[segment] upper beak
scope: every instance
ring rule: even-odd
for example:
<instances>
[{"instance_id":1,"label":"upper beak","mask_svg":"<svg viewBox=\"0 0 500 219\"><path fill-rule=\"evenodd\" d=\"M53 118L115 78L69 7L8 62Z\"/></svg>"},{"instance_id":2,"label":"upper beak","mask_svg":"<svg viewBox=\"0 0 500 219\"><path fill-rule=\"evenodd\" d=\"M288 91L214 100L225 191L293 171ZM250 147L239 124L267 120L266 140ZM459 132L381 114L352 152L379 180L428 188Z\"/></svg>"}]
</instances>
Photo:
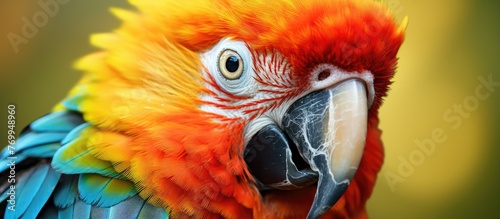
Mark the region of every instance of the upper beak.
<instances>
[{"instance_id":1,"label":"upper beak","mask_svg":"<svg viewBox=\"0 0 500 219\"><path fill-rule=\"evenodd\" d=\"M366 136L368 107L366 87L363 81L351 79L326 89L313 92L301 98L292 104L283 117L281 126L284 133L274 124L268 125L254 135L245 148L245 159L250 171L259 183L260 189L294 189L308 186L317 182L317 188L313 203L307 218L318 218L330 209L340 198L346 190L355 174L364 150Z\"/></svg>"}]
</instances>

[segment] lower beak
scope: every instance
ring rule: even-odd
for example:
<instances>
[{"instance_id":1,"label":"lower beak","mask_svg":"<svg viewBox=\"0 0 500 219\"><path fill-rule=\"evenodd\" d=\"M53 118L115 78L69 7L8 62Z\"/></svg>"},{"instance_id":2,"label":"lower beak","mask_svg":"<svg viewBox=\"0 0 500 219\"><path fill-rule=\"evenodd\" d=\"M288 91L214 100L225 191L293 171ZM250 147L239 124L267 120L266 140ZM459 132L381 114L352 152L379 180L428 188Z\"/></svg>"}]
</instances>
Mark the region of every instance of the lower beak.
<instances>
[{"instance_id":1,"label":"lower beak","mask_svg":"<svg viewBox=\"0 0 500 219\"><path fill-rule=\"evenodd\" d=\"M307 218L318 218L330 209L340 198L346 190L355 174L364 150L366 136L368 107L366 90L364 82L354 79L340 83L333 87L311 93L293 103L284 115L281 126L284 132L275 124L268 125L254 135L245 148L245 159L250 171L258 181L260 189L297 189L317 183L317 188L313 203Z\"/></svg>"}]
</instances>

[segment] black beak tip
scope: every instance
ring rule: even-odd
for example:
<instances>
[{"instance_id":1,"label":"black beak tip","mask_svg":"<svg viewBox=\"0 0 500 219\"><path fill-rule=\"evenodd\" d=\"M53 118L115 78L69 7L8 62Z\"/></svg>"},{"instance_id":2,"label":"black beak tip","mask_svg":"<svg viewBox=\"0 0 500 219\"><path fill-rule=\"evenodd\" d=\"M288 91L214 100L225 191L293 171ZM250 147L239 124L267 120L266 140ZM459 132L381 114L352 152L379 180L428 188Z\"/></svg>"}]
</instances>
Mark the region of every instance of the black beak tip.
<instances>
[{"instance_id":1,"label":"black beak tip","mask_svg":"<svg viewBox=\"0 0 500 219\"><path fill-rule=\"evenodd\" d=\"M313 204L308 214L307 219L316 219L320 217L332 208L336 202L340 199L346 190L349 184L347 183L342 183L328 182L331 180L325 179L324 181L320 180L318 186L316 194L314 200ZM331 177L326 177L329 178Z\"/></svg>"},{"instance_id":2,"label":"black beak tip","mask_svg":"<svg viewBox=\"0 0 500 219\"><path fill-rule=\"evenodd\" d=\"M318 218L327 212L331 207L326 206L322 206L320 207L319 207L312 209L311 210L307 216L307 219L316 219Z\"/></svg>"}]
</instances>

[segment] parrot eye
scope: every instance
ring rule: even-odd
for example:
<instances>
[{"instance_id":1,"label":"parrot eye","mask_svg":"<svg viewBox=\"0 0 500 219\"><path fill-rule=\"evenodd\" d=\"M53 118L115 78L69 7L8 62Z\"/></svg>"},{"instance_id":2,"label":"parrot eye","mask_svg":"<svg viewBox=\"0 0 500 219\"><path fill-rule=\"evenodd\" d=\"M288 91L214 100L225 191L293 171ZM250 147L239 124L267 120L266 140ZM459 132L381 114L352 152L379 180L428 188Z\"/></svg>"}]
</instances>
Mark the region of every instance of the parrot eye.
<instances>
[{"instance_id":1,"label":"parrot eye","mask_svg":"<svg viewBox=\"0 0 500 219\"><path fill-rule=\"evenodd\" d=\"M248 46L244 41L232 40L228 38L224 38L216 45L211 49L201 54L200 57L203 63L207 68L207 72L215 81L220 88L235 95L248 96L255 90L256 82L253 77L254 73L253 68L252 54Z\"/></svg>"},{"instance_id":2,"label":"parrot eye","mask_svg":"<svg viewBox=\"0 0 500 219\"><path fill-rule=\"evenodd\" d=\"M218 66L221 73L226 79L231 80L239 79L241 76L243 72L243 63L242 59L238 53L232 50L227 49L223 51L222 52L219 57L219 64Z\"/></svg>"}]
</instances>

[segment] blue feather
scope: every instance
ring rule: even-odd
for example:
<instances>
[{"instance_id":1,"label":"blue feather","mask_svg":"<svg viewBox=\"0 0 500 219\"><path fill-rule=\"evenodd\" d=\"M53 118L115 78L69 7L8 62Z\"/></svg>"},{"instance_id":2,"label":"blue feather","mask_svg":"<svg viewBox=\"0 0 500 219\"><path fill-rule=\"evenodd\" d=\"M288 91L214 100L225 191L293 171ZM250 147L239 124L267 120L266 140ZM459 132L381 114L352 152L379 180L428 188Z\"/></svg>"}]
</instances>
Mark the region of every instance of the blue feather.
<instances>
[{"instance_id":1,"label":"blue feather","mask_svg":"<svg viewBox=\"0 0 500 219\"><path fill-rule=\"evenodd\" d=\"M59 180L61 174L57 172L53 169L47 164L41 164L41 166L48 167L48 171L44 177L43 182L36 194L32 200L24 213L21 218L31 219L36 217L40 212L43 206L44 206L51 195Z\"/></svg>"},{"instance_id":2,"label":"blue feather","mask_svg":"<svg viewBox=\"0 0 500 219\"><path fill-rule=\"evenodd\" d=\"M85 218L90 218L90 216L91 206L79 200L66 208L60 209L58 213L58 218L61 219L71 219L76 218L74 219Z\"/></svg>"},{"instance_id":3,"label":"blue feather","mask_svg":"<svg viewBox=\"0 0 500 219\"><path fill-rule=\"evenodd\" d=\"M16 153L21 153L22 151L31 147L40 145L60 142L66 135L66 133L43 133L29 132L19 138L15 145L13 145L16 149ZM3 150L2 157L3 158L10 156L9 151L7 148Z\"/></svg>"},{"instance_id":4,"label":"blue feather","mask_svg":"<svg viewBox=\"0 0 500 219\"><path fill-rule=\"evenodd\" d=\"M90 218L90 216L91 206L87 204L82 201L77 201L74 206L73 217L76 218Z\"/></svg>"},{"instance_id":5,"label":"blue feather","mask_svg":"<svg viewBox=\"0 0 500 219\"><path fill-rule=\"evenodd\" d=\"M29 127L34 131L41 132L66 132L66 133L70 131L74 128L83 123L84 121L81 114L72 112L64 111L57 111L59 112L54 112L46 115L38 119L31 123Z\"/></svg>"},{"instance_id":6,"label":"blue feather","mask_svg":"<svg viewBox=\"0 0 500 219\"><path fill-rule=\"evenodd\" d=\"M61 147L60 143L50 143L52 144L47 144L29 148L22 151L22 154L25 156L37 158L52 158L58 149L62 148Z\"/></svg>"},{"instance_id":7,"label":"blue feather","mask_svg":"<svg viewBox=\"0 0 500 219\"><path fill-rule=\"evenodd\" d=\"M0 158L1 159L0 162L0 173L4 172L5 171L10 168L10 165L11 161L15 161L16 164L21 162L27 158L25 155L21 154L17 154L13 156L17 157L15 159L15 160L7 158L8 157L3 158L5 157Z\"/></svg>"},{"instance_id":8,"label":"blue feather","mask_svg":"<svg viewBox=\"0 0 500 219\"><path fill-rule=\"evenodd\" d=\"M78 185L78 189L80 196L83 201L94 206L99 207L110 207L115 205L123 201L128 198L133 196L137 194L134 184L131 182L114 178L106 177L101 175L95 174L81 174L79 180Z\"/></svg>"},{"instance_id":9,"label":"blue feather","mask_svg":"<svg viewBox=\"0 0 500 219\"><path fill-rule=\"evenodd\" d=\"M42 133L30 132L25 135L17 141L17 143L13 146L15 146L17 151L20 151L25 149L31 147L44 144L53 143L58 143L62 140L64 139L67 134L68 133Z\"/></svg>"},{"instance_id":10,"label":"blue feather","mask_svg":"<svg viewBox=\"0 0 500 219\"><path fill-rule=\"evenodd\" d=\"M169 217L166 210L162 208L154 206L148 203L145 203L141 210L140 214L138 215L137 219L149 219L153 218L158 219L168 219Z\"/></svg>"},{"instance_id":11,"label":"blue feather","mask_svg":"<svg viewBox=\"0 0 500 219\"><path fill-rule=\"evenodd\" d=\"M6 200L10 195L11 194L7 194L10 192L10 186L14 186L18 188L19 188L19 186L23 184L24 179L30 175L34 170L34 167L23 172L17 173L16 179L15 179L18 184L16 184L12 185L7 179L2 186L5 186L5 190L0 197L0 202L2 202ZM20 192L17 190L15 190L16 193ZM8 168L10 166L4 165ZM21 182L18 181L21 180ZM16 196L17 198L17 193ZM3 159L2 161L4 161ZM7 207L9 207L8 205Z\"/></svg>"},{"instance_id":12,"label":"blue feather","mask_svg":"<svg viewBox=\"0 0 500 219\"><path fill-rule=\"evenodd\" d=\"M74 205L71 205L66 208L60 209L58 212L58 219L73 219Z\"/></svg>"},{"instance_id":13,"label":"blue feather","mask_svg":"<svg viewBox=\"0 0 500 219\"><path fill-rule=\"evenodd\" d=\"M26 210L38 191L39 191L47 174L49 170L50 166L46 164L40 165L34 167L31 172L28 172L24 175L18 179L19 184L16 184L16 198L17 198L15 207L15 211L6 211L5 218L19 218Z\"/></svg>"},{"instance_id":14,"label":"blue feather","mask_svg":"<svg viewBox=\"0 0 500 219\"><path fill-rule=\"evenodd\" d=\"M66 208L71 205L72 205L79 199L78 190L78 175L63 175L60 180L59 186L55 189L53 197L54 199L54 203L57 208Z\"/></svg>"},{"instance_id":15,"label":"blue feather","mask_svg":"<svg viewBox=\"0 0 500 219\"><path fill-rule=\"evenodd\" d=\"M9 189L8 190L9 185L4 192L0 195L0 202L2 202L6 200L10 195L9 193L8 195Z\"/></svg>"},{"instance_id":16,"label":"blue feather","mask_svg":"<svg viewBox=\"0 0 500 219\"><path fill-rule=\"evenodd\" d=\"M110 212L110 208L106 208L92 207L91 210L91 216L90 218L96 219L100 219L109 218Z\"/></svg>"},{"instance_id":17,"label":"blue feather","mask_svg":"<svg viewBox=\"0 0 500 219\"><path fill-rule=\"evenodd\" d=\"M122 202L121 202L115 206L112 207L110 211L110 218L131 219L137 219L146 201L139 196L137 195Z\"/></svg>"},{"instance_id":18,"label":"blue feather","mask_svg":"<svg viewBox=\"0 0 500 219\"><path fill-rule=\"evenodd\" d=\"M80 137L81 132L92 125L88 123L84 123L79 125L73 129L68 133L65 136L62 140L61 143L63 145L65 145L74 140Z\"/></svg>"},{"instance_id":19,"label":"blue feather","mask_svg":"<svg viewBox=\"0 0 500 219\"><path fill-rule=\"evenodd\" d=\"M73 111L80 111L79 108L79 104L81 103L85 96L86 95L82 93L78 93L62 101L61 104L66 108Z\"/></svg>"}]
</instances>

